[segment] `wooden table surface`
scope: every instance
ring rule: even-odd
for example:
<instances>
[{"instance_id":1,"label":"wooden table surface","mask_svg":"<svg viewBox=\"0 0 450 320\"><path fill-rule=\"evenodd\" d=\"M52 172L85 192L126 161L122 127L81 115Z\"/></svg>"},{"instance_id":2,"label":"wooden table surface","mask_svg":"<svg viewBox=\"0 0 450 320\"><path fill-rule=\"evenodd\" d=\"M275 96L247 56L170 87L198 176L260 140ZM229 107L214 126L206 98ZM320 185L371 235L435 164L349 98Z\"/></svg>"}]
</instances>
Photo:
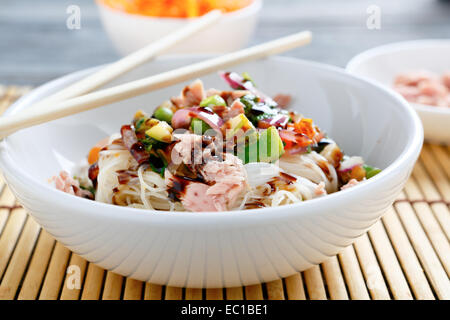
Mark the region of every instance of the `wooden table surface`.
<instances>
[{"instance_id":1,"label":"wooden table surface","mask_svg":"<svg viewBox=\"0 0 450 320\"><path fill-rule=\"evenodd\" d=\"M344 0L265 0L257 31L250 43L257 43L308 28L314 32L314 43L308 47L290 51L287 55L333 64L343 67L355 54L372 47L391 42L424 38L450 38L450 1L446 0ZM51 79L73 71L115 60L118 56L102 28L98 15L94 0L0 0L0 84L39 85ZM69 30L66 26L67 15L66 10L69 5L78 5L81 10L81 30ZM381 30L369 30L366 26L368 5L377 4L381 10Z\"/></svg>"}]
</instances>

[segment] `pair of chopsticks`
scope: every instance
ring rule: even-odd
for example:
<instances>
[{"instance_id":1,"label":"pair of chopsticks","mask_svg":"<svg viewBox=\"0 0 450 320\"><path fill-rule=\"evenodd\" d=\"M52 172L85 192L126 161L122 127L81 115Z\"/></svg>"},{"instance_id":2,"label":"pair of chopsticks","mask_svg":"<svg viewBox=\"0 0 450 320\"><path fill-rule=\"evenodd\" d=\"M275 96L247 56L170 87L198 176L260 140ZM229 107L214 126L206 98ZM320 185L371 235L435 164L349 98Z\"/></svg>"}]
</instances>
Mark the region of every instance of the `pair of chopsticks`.
<instances>
[{"instance_id":1,"label":"pair of chopsticks","mask_svg":"<svg viewBox=\"0 0 450 320\"><path fill-rule=\"evenodd\" d=\"M34 105L21 113L0 118L0 138L4 138L18 130L71 115L147 93L151 91L170 86L175 84L238 64L280 53L310 43L312 35L309 31L305 31L281 38L252 47L197 63L109 88L89 93L94 90L155 57L167 49L217 21L221 15L220 11L213 11L185 27L154 43L112 64Z\"/></svg>"}]
</instances>

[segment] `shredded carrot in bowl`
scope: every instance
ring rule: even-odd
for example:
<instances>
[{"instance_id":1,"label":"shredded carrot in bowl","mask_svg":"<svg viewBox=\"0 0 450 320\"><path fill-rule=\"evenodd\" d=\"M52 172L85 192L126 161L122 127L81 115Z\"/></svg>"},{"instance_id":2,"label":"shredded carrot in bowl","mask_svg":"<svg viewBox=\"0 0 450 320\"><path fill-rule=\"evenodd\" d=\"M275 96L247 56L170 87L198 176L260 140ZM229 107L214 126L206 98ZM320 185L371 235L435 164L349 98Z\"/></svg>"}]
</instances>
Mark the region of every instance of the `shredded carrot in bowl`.
<instances>
[{"instance_id":1,"label":"shredded carrot in bowl","mask_svg":"<svg viewBox=\"0 0 450 320\"><path fill-rule=\"evenodd\" d=\"M243 8L251 4L254 0L97 0L110 7L131 14L138 14L148 16L178 18L188 18L201 16L214 9L220 9L224 12L232 12Z\"/></svg>"}]
</instances>

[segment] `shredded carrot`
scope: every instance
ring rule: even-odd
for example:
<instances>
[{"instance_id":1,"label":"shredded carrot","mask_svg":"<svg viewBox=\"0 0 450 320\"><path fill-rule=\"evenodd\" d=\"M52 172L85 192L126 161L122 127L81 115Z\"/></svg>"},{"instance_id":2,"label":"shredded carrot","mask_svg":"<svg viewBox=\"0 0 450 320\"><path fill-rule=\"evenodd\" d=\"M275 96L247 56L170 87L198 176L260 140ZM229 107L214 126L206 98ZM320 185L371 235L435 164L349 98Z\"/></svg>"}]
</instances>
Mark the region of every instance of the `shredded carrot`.
<instances>
[{"instance_id":1,"label":"shredded carrot","mask_svg":"<svg viewBox=\"0 0 450 320\"><path fill-rule=\"evenodd\" d=\"M108 137L99 141L90 151L88 155L88 163L91 165L98 161L99 157L99 152L107 145L109 141L109 137Z\"/></svg>"},{"instance_id":2,"label":"shredded carrot","mask_svg":"<svg viewBox=\"0 0 450 320\"><path fill-rule=\"evenodd\" d=\"M88 157L88 163L91 165L98 161L99 157L99 153L101 149L102 148L97 147L93 147L90 151Z\"/></svg>"},{"instance_id":3,"label":"shredded carrot","mask_svg":"<svg viewBox=\"0 0 450 320\"><path fill-rule=\"evenodd\" d=\"M316 135L316 132L313 126L313 124L312 119L306 118L302 118L300 121L295 123L294 126L296 132L301 133L305 135L311 139Z\"/></svg>"},{"instance_id":4,"label":"shredded carrot","mask_svg":"<svg viewBox=\"0 0 450 320\"><path fill-rule=\"evenodd\" d=\"M199 16L199 10L198 1L196 0L186 0L187 6L187 16L190 17L195 17Z\"/></svg>"},{"instance_id":5,"label":"shredded carrot","mask_svg":"<svg viewBox=\"0 0 450 320\"><path fill-rule=\"evenodd\" d=\"M251 4L254 0L97 0L112 8L132 14L137 14L149 16L161 17L184 18L201 16L214 9L220 9L225 12L232 12L243 8Z\"/></svg>"}]
</instances>

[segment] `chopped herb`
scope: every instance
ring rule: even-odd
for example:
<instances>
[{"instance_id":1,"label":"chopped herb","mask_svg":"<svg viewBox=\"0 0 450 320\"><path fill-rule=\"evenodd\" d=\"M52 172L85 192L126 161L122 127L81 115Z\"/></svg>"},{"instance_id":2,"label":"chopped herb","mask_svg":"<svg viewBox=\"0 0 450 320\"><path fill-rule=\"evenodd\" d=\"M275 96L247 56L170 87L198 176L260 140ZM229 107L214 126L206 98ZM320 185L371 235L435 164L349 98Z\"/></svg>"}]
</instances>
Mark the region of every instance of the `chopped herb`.
<instances>
[{"instance_id":1,"label":"chopped herb","mask_svg":"<svg viewBox=\"0 0 450 320\"><path fill-rule=\"evenodd\" d=\"M161 175L161 177L164 177L164 172L167 166L167 163L160 158L157 157L152 155L151 157L150 155L149 163L151 170Z\"/></svg>"},{"instance_id":2,"label":"chopped herb","mask_svg":"<svg viewBox=\"0 0 450 320\"><path fill-rule=\"evenodd\" d=\"M82 190L86 190L92 193L92 195L96 196L95 195L95 191L96 192L95 188L91 186L87 187L86 187L82 185L80 185L80 187Z\"/></svg>"},{"instance_id":3,"label":"chopped herb","mask_svg":"<svg viewBox=\"0 0 450 320\"><path fill-rule=\"evenodd\" d=\"M167 144L163 142L157 140L146 135L147 136L143 139L138 140L143 144L147 152L151 152L153 148L154 149L163 149L165 148Z\"/></svg>"},{"instance_id":4,"label":"chopped herb","mask_svg":"<svg viewBox=\"0 0 450 320\"><path fill-rule=\"evenodd\" d=\"M276 108L268 104L260 102L260 99L253 95L249 94L244 96L239 100L245 105L244 111L247 118L256 126L258 125L258 121L268 118L273 117L279 113L280 113L280 109Z\"/></svg>"},{"instance_id":5,"label":"chopped herb","mask_svg":"<svg viewBox=\"0 0 450 320\"><path fill-rule=\"evenodd\" d=\"M263 113L263 114L251 116L250 119L253 122L251 123L256 123L257 126L258 121L268 118L274 117L273 116L273 114L265 113Z\"/></svg>"},{"instance_id":6,"label":"chopped herb","mask_svg":"<svg viewBox=\"0 0 450 320\"><path fill-rule=\"evenodd\" d=\"M243 79L247 81L250 81L253 85L254 86L256 87L256 85L252 78L249 74L248 72L243 72L242 75Z\"/></svg>"},{"instance_id":7,"label":"chopped herb","mask_svg":"<svg viewBox=\"0 0 450 320\"><path fill-rule=\"evenodd\" d=\"M140 128L145 121L147 119L143 117L141 118L136 122L135 129L137 131L139 131Z\"/></svg>"},{"instance_id":8,"label":"chopped herb","mask_svg":"<svg viewBox=\"0 0 450 320\"><path fill-rule=\"evenodd\" d=\"M254 95L250 94L241 97L240 101L244 104L245 108L244 110L246 114L252 110L253 106L254 106L259 102L259 98Z\"/></svg>"}]
</instances>

